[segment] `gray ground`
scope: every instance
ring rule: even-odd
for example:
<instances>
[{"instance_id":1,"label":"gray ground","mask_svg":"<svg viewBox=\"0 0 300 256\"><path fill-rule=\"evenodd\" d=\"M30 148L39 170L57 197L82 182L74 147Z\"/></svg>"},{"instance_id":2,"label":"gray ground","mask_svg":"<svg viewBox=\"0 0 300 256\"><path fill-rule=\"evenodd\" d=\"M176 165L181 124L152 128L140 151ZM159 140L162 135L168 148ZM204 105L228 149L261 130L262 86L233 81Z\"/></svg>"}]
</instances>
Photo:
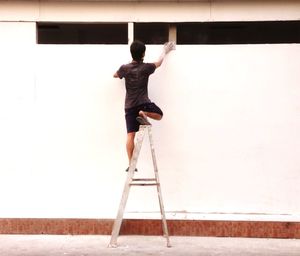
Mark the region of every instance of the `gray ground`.
<instances>
[{"instance_id":1,"label":"gray ground","mask_svg":"<svg viewBox=\"0 0 300 256\"><path fill-rule=\"evenodd\" d=\"M118 240L119 247L115 248L107 248L111 236L98 236L94 235L82 236L42 235L0 235L0 256L80 256L125 255L170 255L174 256L178 255L183 256L193 255L202 256L217 256L215 255L229 256L300 256L300 239L296 240L286 239L268 239L234 238L196 237L171 237L172 248L167 248L165 239L163 237L151 236L120 236Z\"/></svg>"}]
</instances>

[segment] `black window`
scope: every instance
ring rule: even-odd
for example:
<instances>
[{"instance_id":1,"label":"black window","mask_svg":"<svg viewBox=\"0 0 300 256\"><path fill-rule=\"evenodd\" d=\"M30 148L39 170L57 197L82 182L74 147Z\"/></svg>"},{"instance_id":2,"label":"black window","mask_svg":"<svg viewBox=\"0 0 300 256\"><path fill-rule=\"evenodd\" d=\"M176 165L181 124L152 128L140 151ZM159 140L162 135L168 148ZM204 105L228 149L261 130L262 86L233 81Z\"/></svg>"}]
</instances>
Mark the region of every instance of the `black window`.
<instances>
[{"instance_id":1,"label":"black window","mask_svg":"<svg viewBox=\"0 0 300 256\"><path fill-rule=\"evenodd\" d=\"M128 44L128 27L127 23L121 24L109 24L103 23L99 24L95 23L37 23L37 40L38 44Z\"/></svg>"},{"instance_id":2,"label":"black window","mask_svg":"<svg viewBox=\"0 0 300 256\"><path fill-rule=\"evenodd\" d=\"M134 38L135 40L139 40L145 43L146 44L162 44L168 41L169 35L169 24L167 23L135 23L134 26Z\"/></svg>"},{"instance_id":3,"label":"black window","mask_svg":"<svg viewBox=\"0 0 300 256\"><path fill-rule=\"evenodd\" d=\"M271 43L269 44L286 43L300 43L300 21L262 21L258 22L212 22L190 23L177 23L177 43L180 44L264 44Z\"/></svg>"}]
</instances>

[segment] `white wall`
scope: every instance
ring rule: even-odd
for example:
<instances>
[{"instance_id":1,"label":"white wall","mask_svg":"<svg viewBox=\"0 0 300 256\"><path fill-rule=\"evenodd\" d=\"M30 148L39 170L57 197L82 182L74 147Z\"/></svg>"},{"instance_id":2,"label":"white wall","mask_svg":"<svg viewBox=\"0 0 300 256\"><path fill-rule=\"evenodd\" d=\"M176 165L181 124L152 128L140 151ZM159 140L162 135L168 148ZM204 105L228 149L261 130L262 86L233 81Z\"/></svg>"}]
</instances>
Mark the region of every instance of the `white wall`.
<instances>
[{"instance_id":1,"label":"white wall","mask_svg":"<svg viewBox=\"0 0 300 256\"><path fill-rule=\"evenodd\" d=\"M239 214L274 215L299 220L300 204L298 198L300 191L299 165L300 139L299 133L300 123L299 86L300 44L286 45L221 45L177 46L177 50L169 55L164 64L150 79L150 97L164 110L165 116L161 122L152 122L165 205L169 218L201 218L202 213L216 213L229 214L235 220ZM0 27L0 54L1 58L0 95L0 181L0 217L79 218L115 218L126 175L124 170L127 166L125 143L126 134L123 110L124 90L123 81L111 77L121 64L131 61L127 45L35 45L35 22L1 22ZM151 213L159 210L154 188L133 188L127 207L128 217L160 217ZM149 149L144 146L138 167L140 171L138 175L151 173ZM160 53L160 46L147 46L146 61L155 61Z\"/></svg>"},{"instance_id":2,"label":"white wall","mask_svg":"<svg viewBox=\"0 0 300 256\"><path fill-rule=\"evenodd\" d=\"M244 0L240 1L232 0L225 0L181 1L143 1L106 1L96 0L92 1L54 0L20 0L0 1L0 21L62 21L92 21L96 22L103 21L111 21L115 22L126 21L147 22L160 21L164 22L189 21L221 21L244 20L297 20L300 16L300 2L296 0L267 0L263 1L251 0Z\"/></svg>"}]
</instances>

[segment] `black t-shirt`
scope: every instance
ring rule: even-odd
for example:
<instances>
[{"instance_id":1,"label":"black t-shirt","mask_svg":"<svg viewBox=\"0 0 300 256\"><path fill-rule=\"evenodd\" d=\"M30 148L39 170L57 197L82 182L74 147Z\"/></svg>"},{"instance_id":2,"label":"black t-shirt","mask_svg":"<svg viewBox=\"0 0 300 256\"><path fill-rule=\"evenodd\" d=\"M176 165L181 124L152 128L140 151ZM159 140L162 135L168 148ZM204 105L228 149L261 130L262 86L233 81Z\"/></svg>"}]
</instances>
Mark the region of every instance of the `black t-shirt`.
<instances>
[{"instance_id":1,"label":"black t-shirt","mask_svg":"<svg viewBox=\"0 0 300 256\"><path fill-rule=\"evenodd\" d=\"M128 64L122 65L117 72L120 79L125 78L126 93L125 104L125 109L137 106L142 104L151 102L148 96L148 79L151 74L155 71L156 67L154 63L133 62Z\"/></svg>"}]
</instances>

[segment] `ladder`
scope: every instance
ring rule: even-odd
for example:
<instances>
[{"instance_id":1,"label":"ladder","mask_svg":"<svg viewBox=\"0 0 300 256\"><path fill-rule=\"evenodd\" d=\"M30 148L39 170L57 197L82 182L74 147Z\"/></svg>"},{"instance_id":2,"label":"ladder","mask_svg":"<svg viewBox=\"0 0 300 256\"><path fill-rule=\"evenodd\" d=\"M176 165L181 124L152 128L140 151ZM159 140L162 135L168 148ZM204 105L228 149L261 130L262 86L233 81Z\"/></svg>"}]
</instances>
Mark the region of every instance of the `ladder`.
<instances>
[{"instance_id":1,"label":"ladder","mask_svg":"<svg viewBox=\"0 0 300 256\"><path fill-rule=\"evenodd\" d=\"M134 149L127 176L117 216L114 222L111 238L109 245L109 247L117 247L117 238L118 238L122 222L125 208L131 186L157 186L157 191L159 203L162 222L163 235L165 236L167 243L167 247L171 247L169 237L166 219L162 197L161 188L159 180L158 172L157 163L155 155L154 145L152 135L151 125L140 125L139 130L137 134L137 138ZM137 179L133 178L135 171L139 155L145 134L148 133L153 163L154 169L155 178L141 178Z\"/></svg>"}]
</instances>

